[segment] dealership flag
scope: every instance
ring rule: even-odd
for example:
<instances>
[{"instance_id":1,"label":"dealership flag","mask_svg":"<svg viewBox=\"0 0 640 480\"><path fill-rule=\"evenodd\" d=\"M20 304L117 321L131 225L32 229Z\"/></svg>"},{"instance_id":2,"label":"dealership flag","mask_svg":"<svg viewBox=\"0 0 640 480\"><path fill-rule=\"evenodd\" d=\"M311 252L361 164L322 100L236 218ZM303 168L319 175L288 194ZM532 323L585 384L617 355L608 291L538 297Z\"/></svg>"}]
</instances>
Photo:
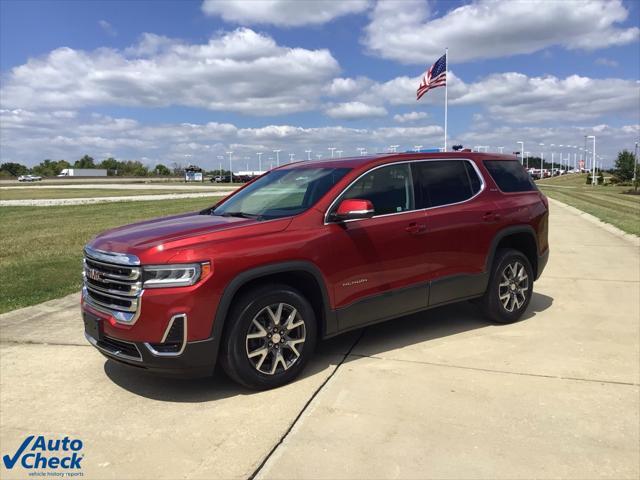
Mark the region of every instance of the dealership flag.
<instances>
[{"instance_id":1,"label":"dealership flag","mask_svg":"<svg viewBox=\"0 0 640 480\"><path fill-rule=\"evenodd\" d=\"M443 86L445 87L445 115L444 138L444 151L447 151L447 119L448 95L447 82L448 60L448 49L445 49L445 54L436 61L425 73L422 78L417 91L417 100L419 100L425 93L431 89Z\"/></svg>"}]
</instances>

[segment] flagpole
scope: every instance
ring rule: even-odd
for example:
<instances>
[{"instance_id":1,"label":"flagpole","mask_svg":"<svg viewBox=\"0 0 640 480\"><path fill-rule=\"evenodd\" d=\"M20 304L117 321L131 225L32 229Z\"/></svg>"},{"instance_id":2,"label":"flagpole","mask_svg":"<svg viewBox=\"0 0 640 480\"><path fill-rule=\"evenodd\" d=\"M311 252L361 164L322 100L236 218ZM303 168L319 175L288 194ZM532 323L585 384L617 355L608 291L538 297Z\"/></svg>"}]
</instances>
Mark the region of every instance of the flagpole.
<instances>
[{"instance_id":1,"label":"flagpole","mask_svg":"<svg viewBox=\"0 0 640 480\"><path fill-rule=\"evenodd\" d=\"M445 48L445 115L444 138L444 151L447 152L447 137L448 115L448 86L449 80L448 75L448 48Z\"/></svg>"}]
</instances>

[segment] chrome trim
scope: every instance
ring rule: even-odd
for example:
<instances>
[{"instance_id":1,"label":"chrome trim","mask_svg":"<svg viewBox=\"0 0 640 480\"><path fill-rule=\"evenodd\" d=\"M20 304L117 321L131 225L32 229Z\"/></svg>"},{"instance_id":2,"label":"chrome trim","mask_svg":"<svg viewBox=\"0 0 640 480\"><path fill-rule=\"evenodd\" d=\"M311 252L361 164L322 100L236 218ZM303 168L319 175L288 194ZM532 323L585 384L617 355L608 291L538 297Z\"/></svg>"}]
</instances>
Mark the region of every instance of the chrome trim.
<instances>
[{"instance_id":1,"label":"chrome trim","mask_svg":"<svg viewBox=\"0 0 640 480\"><path fill-rule=\"evenodd\" d=\"M99 295L118 300L130 302L132 307L126 307L114 304L109 304L111 308L113 308L124 311L134 311L137 307L137 296L133 297L129 297L122 295L117 295L106 293L99 288L96 288L92 285L87 283L85 286L89 292L94 292ZM108 305L103 302L94 298L93 300L98 303L105 305Z\"/></svg>"},{"instance_id":2,"label":"chrome trim","mask_svg":"<svg viewBox=\"0 0 640 480\"><path fill-rule=\"evenodd\" d=\"M127 285L131 287L131 291L127 292L119 290L115 290L109 289L95 285L89 282L86 283L89 290L94 290L98 293L112 298L117 298L123 300L132 300L137 299L138 295L141 290L141 286L134 284L130 284L122 283L123 285ZM83 271L83 277L87 277L86 276Z\"/></svg>"},{"instance_id":3,"label":"chrome trim","mask_svg":"<svg viewBox=\"0 0 640 480\"><path fill-rule=\"evenodd\" d=\"M144 342L145 347L149 350L152 355L159 357L176 357L182 354L186 348L187 340L187 315L183 313L172 316L164 333L160 343L164 343L176 319L181 318L183 319L183 338L181 347L178 352L159 352L153 348L153 346L149 342Z\"/></svg>"},{"instance_id":4,"label":"chrome trim","mask_svg":"<svg viewBox=\"0 0 640 480\"><path fill-rule=\"evenodd\" d=\"M82 291L82 295L84 302L94 309L111 316L119 323L130 325L135 324L141 313L142 306L140 300L144 291L142 291L138 299L138 309L134 312L128 312L114 309L122 307L114 305L104 304L94 299L88 294L88 290L86 286L83 286Z\"/></svg>"},{"instance_id":5,"label":"chrome trim","mask_svg":"<svg viewBox=\"0 0 640 480\"><path fill-rule=\"evenodd\" d=\"M330 204L324 215L324 225L340 223L346 223L363 221L395 215L399 215L424 211L462 204L471 201L482 193L486 187L486 182L481 172L475 163L468 158L461 158L436 158L408 160L386 163L372 168L362 173L341 191ZM449 160L457 160L469 162L476 172L481 183L480 189L471 197L463 201L444 205L440 205L433 207L427 207L419 209L406 210L402 212L397 212L373 216L368 218L343 220L339 222L335 221L329 221L329 216L336 203L349 188L361 178L371 172L381 168L396 165L415 163L419 162L440 161L446 161ZM415 201L415 191L414 194Z\"/></svg>"},{"instance_id":6,"label":"chrome trim","mask_svg":"<svg viewBox=\"0 0 640 480\"><path fill-rule=\"evenodd\" d=\"M113 339L120 342L129 344L134 346L136 350L140 356L139 358L133 357L129 355L123 353L119 350L112 351L103 347L98 344L98 341L85 332L85 337L90 344L102 352L113 357L125 359L138 362L142 362L142 355L139 349L136 344L131 342L125 341L118 339Z\"/></svg>"},{"instance_id":7,"label":"chrome trim","mask_svg":"<svg viewBox=\"0 0 640 480\"><path fill-rule=\"evenodd\" d=\"M131 269L130 275L127 276L114 274L105 272L101 272L101 276L102 275L107 278L121 280L138 280L141 275L141 267L133 267L125 266ZM87 268L92 268L91 266L87 265L86 260L88 258L90 262L94 263L108 267L116 268L122 265L118 264L101 262L87 255L83 260L83 266Z\"/></svg>"},{"instance_id":8,"label":"chrome trim","mask_svg":"<svg viewBox=\"0 0 640 480\"><path fill-rule=\"evenodd\" d=\"M130 266L140 266L140 261L136 255L114 252L109 252L92 248L88 245L86 245L83 250L87 256L109 263Z\"/></svg>"}]
</instances>

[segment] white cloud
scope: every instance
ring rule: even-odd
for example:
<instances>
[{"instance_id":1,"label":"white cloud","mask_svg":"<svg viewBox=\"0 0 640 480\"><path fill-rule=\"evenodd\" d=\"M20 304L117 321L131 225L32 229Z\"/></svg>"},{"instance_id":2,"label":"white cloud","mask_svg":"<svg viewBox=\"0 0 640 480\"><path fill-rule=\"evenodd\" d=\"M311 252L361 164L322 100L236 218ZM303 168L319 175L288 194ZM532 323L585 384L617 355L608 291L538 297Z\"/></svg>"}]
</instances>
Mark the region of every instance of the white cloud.
<instances>
[{"instance_id":1,"label":"white cloud","mask_svg":"<svg viewBox=\"0 0 640 480\"><path fill-rule=\"evenodd\" d=\"M341 103L326 109L326 114L332 118L350 120L374 117L382 117L387 115L387 111L384 107L371 105L360 102L347 102L345 103Z\"/></svg>"},{"instance_id":2,"label":"white cloud","mask_svg":"<svg viewBox=\"0 0 640 480\"><path fill-rule=\"evenodd\" d=\"M337 97L355 95L363 91L373 84L374 82L366 77L346 78L339 77L332 80L332 81L325 89L325 93L330 96Z\"/></svg>"},{"instance_id":3,"label":"white cloud","mask_svg":"<svg viewBox=\"0 0 640 480\"><path fill-rule=\"evenodd\" d=\"M274 115L314 109L324 87L340 72L338 63L327 49L311 50L278 46L272 38L249 29L242 28L210 38L206 44L189 44L159 36L148 34L144 35L139 44L122 51L104 48L89 52L67 48L58 48L42 58L34 59L9 71L1 91L2 103L5 108L75 108L104 105L159 107L178 105L259 115Z\"/></svg>"},{"instance_id":4,"label":"white cloud","mask_svg":"<svg viewBox=\"0 0 640 480\"><path fill-rule=\"evenodd\" d=\"M369 7L370 0L236 0L204 0L202 7L204 13L211 16L220 16L225 21L244 25L265 24L288 27L294 27L313 24L322 24L344 15L363 12Z\"/></svg>"},{"instance_id":5,"label":"white cloud","mask_svg":"<svg viewBox=\"0 0 640 480\"><path fill-rule=\"evenodd\" d=\"M615 60L603 57L600 57L595 60L595 64L607 67L611 67L614 68L619 66L619 63Z\"/></svg>"},{"instance_id":6,"label":"white cloud","mask_svg":"<svg viewBox=\"0 0 640 480\"><path fill-rule=\"evenodd\" d=\"M493 117L516 123L532 123L545 122L553 124L579 121L593 119L608 114L628 114L637 118L640 114L640 82L621 79L596 79L574 75L562 79L554 76L538 77L529 77L521 73L509 72L510 73L494 74L473 84L467 84L456 78L455 88L450 88L451 105L483 104Z\"/></svg>"},{"instance_id":7,"label":"white cloud","mask_svg":"<svg viewBox=\"0 0 640 480\"><path fill-rule=\"evenodd\" d=\"M393 118L395 122L402 123L408 123L423 119L428 117L428 114L425 112L418 112L415 111L402 114L396 114Z\"/></svg>"},{"instance_id":8,"label":"white cloud","mask_svg":"<svg viewBox=\"0 0 640 480\"><path fill-rule=\"evenodd\" d=\"M110 36L117 36L117 30L107 21L102 19L98 21L98 23L101 29Z\"/></svg>"},{"instance_id":9,"label":"white cloud","mask_svg":"<svg viewBox=\"0 0 640 480\"><path fill-rule=\"evenodd\" d=\"M363 40L369 51L379 56L409 64L430 64L443 54L444 47L449 47L451 62L458 62L531 53L556 45L571 49L593 50L637 41L640 36L640 27L623 28L618 25L627 19L629 13L620 0L580 0L566 1L532 0L523 1L503 0L477 0L469 4L456 8L437 18L431 15L428 4L422 0L386 1L380 0L374 9Z\"/></svg>"},{"instance_id":10,"label":"white cloud","mask_svg":"<svg viewBox=\"0 0 640 480\"><path fill-rule=\"evenodd\" d=\"M0 163L12 161L33 165L46 158L74 160L87 153L99 160L111 155L119 159L137 159L149 164L195 163L207 168L217 168L219 155L227 159L225 151L234 150L234 161L244 169L247 161L251 169L257 168L256 151L263 151L263 164L268 166L273 148L282 148L280 159L288 159L288 153L295 153L295 159L306 159L305 149L313 149L313 159L317 153L328 157L327 145L343 150L343 156L358 155L357 148L364 147L371 153L385 151L389 144L400 144L399 151L410 150L417 144L432 147L441 146L444 131L440 125L411 127L352 128L341 126L308 128L292 125L267 125L255 128L242 128L229 123L174 123L147 125L132 119L67 112L65 121L60 121L59 114L21 110L0 110L0 121L3 131L0 141ZM483 122L481 117L476 117L476 121L468 131L450 131L450 144L461 143L469 147L476 145L490 145L495 152L498 146L505 146L505 152L516 150L518 140L525 140L525 150L538 154L539 144L582 144L585 135L596 134L600 153L610 165L620 149L632 148L640 130L640 124L632 123L617 127L601 123L577 125L569 119L558 126L500 126L493 122Z\"/></svg>"}]
</instances>

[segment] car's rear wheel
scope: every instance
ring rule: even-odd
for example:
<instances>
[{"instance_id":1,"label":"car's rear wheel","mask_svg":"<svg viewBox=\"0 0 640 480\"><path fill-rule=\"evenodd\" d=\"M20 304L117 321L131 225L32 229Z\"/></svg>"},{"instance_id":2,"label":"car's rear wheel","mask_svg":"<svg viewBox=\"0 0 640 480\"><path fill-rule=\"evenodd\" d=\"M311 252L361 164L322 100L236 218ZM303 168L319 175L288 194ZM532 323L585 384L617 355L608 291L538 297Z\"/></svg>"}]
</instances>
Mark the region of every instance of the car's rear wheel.
<instances>
[{"instance_id":1,"label":"car's rear wheel","mask_svg":"<svg viewBox=\"0 0 640 480\"><path fill-rule=\"evenodd\" d=\"M533 283L534 275L529 261L523 253L514 249L500 249L496 253L486 293L481 301L484 313L491 321L502 324L511 323L519 320L530 302L533 290Z\"/></svg>"},{"instance_id":2,"label":"car's rear wheel","mask_svg":"<svg viewBox=\"0 0 640 480\"><path fill-rule=\"evenodd\" d=\"M296 290L286 285L272 285L251 290L240 297L227 320L228 327L225 334L221 356L221 363L226 373L234 380L247 387L257 389L268 389L286 384L299 375L311 356L315 347L317 330L316 321L313 309L307 300Z\"/></svg>"}]
</instances>

